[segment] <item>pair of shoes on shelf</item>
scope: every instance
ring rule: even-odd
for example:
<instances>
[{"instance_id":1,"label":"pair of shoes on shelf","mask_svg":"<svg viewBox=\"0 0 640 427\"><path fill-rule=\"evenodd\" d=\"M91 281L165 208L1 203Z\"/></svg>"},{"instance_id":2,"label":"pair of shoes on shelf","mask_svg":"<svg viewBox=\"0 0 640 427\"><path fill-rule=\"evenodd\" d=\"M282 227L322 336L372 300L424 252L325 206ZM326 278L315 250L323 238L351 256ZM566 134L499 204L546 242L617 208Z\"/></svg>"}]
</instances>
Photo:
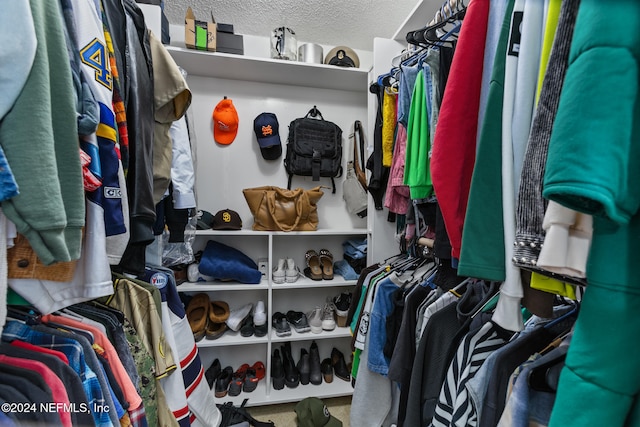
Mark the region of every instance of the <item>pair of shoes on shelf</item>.
<instances>
[{"instance_id":1,"label":"pair of shoes on shelf","mask_svg":"<svg viewBox=\"0 0 640 427\"><path fill-rule=\"evenodd\" d=\"M230 396L238 396L242 391L247 392L251 392L255 390L260 380L264 378L266 374L266 370L264 364L259 361L250 366L246 363L242 365L234 372L232 367L228 366L221 370L212 383L213 384L215 397L222 398L228 394ZM218 370L220 365L217 358L210 369L214 368L217 362Z\"/></svg>"},{"instance_id":2,"label":"pair of shoes on shelf","mask_svg":"<svg viewBox=\"0 0 640 427\"><path fill-rule=\"evenodd\" d=\"M314 250L308 250L305 254L305 258L307 266L304 271L306 276L314 280L331 280L334 278L333 263L333 256L329 250L325 249L321 249L319 253Z\"/></svg>"},{"instance_id":3,"label":"pair of shoes on shelf","mask_svg":"<svg viewBox=\"0 0 640 427\"><path fill-rule=\"evenodd\" d=\"M225 321L228 328L235 332L239 331L245 322L245 319L250 316L253 308L253 303L248 303L230 311L229 318Z\"/></svg>"},{"instance_id":4,"label":"pair of shoes on shelf","mask_svg":"<svg viewBox=\"0 0 640 427\"><path fill-rule=\"evenodd\" d=\"M274 268L272 276L273 283L277 284L288 283L293 283L297 281L300 275L300 269L295 265L295 261L291 258L287 258L285 259L279 259L276 268Z\"/></svg>"},{"instance_id":5,"label":"pair of shoes on shelf","mask_svg":"<svg viewBox=\"0 0 640 427\"><path fill-rule=\"evenodd\" d=\"M267 319L264 302L260 300L257 302L252 315L247 315L244 319L240 327L241 336L248 337L255 335L257 337L261 337L266 336L268 327L267 323Z\"/></svg>"},{"instance_id":6,"label":"pair of shoes on shelf","mask_svg":"<svg viewBox=\"0 0 640 427\"><path fill-rule=\"evenodd\" d=\"M276 336L281 337L291 336L291 328L287 319L286 315L280 312L275 312L272 316L272 326L275 330Z\"/></svg>"},{"instance_id":7,"label":"pair of shoes on shelf","mask_svg":"<svg viewBox=\"0 0 640 427\"><path fill-rule=\"evenodd\" d=\"M332 299L329 296L323 307L317 306L311 311L307 313L307 317L311 332L317 334L323 331L333 331L336 327L336 320L335 320L337 309ZM339 326L346 326L346 314L344 314L344 323L338 318L339 322Z\"/></svg>"},{"instance_id":8,"label":"pair of shoes on shelf","mask_svg":"<svg viewBox=\"0 0 640 427\"><path fill-rule=\"evenodd\" d=\"M305 333L310 331L311 329L308 322L307 316L302 312L290 310L286 314L287 320L291 327L293 327L297 333Z\"/></svg>"},{"instance_id":9,"label":"pair of shoes on shelf","mask_svg":"<svg viewBox=\"0 0 640 427\"><path fill-rule=\"evenodd\" d=\"M289 388L296 388L300 381L300 374L291 354L291 344L288 342L279 349L275 350L272 358L271 371L272 385L275 390L282 390L286 386Z\"/></svg>"},{"instance_id":10,"label":"pair of shoes on shelf","mask_svg":"<svg viewBox=\"0 0 640 427\"><path fill-rule=\"evenodd\" d=\"M337 321L337 325L340 327L346 327L348 315L352 300L352 292L343 292L333 298L333 303L335 310Z\"/></svg>"},{"instance_id":11,"label":"pair of shoes on shelf","mask_svg":"<svg viewBox=\"0 0 640 427\"><path fill-rule=\"evenodd\" d=\"M189 324L194 337L195 341L199 341L206 336L209 339L217 339L225 332L226 328L225 322L229 320L230 314L229 305L223 301L210 301L208 294L204 293L200 293L193 296L186 307L186 313Z\"/></svg>"}]
</instances>

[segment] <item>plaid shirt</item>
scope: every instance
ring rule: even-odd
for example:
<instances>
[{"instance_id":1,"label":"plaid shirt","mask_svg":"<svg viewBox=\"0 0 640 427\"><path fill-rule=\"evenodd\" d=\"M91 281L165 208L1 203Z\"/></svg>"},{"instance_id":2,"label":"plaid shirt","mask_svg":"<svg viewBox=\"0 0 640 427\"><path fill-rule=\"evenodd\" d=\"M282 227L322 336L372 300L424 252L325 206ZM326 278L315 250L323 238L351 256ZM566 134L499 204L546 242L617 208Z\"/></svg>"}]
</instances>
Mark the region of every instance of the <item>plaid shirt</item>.
<instances>
[{"instance_id":1,"label":"plaid shirt","mask_svg":"<svg viewBox=\"0 0 640 427\"><path fill-rule=\"evenodd\" d=\"M96 375L85 362L83 350L80 344L74 340L35 331L29 326L16 321L9 321L6 324L2 333L2 340L8 342L15 340L25 341L37 346L59 351L65 354L68 358L70 367L78 374L82 382L84 390L87 396L90 410L97 427L113 427L113 425L107 411L94 411L93 408L98 407L104 407L105 403L104 394Z\"/></svg>"}]
</instances>

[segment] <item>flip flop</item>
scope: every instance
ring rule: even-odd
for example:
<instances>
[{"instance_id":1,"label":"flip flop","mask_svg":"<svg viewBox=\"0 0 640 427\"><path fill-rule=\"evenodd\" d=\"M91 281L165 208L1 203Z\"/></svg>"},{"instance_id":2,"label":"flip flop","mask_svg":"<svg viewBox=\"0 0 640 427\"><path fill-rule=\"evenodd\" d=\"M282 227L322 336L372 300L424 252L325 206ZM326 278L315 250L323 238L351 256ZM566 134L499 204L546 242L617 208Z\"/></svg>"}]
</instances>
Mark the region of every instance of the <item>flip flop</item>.
<instances>
[{"instance_id":1,"label":"flip flop","mask_svg":"<svg viewBox=\"0 0 640 427\"><path fill-rule=\"evenodd\" d=\"M313 280L322 280L323 276L323 272L321 266L321 262L317 252L314 250L308 250L305 254L306 263L309 269L309 273L308 276Z\"/></svg>"},{"instance_id":2,"label":"flip flop","mask_svg":"<svg viewBox=\"0 0 640 427\"><path fill-rule=\"evenodd\" d=\"M321 249L320 252L319 258L322 268L322 278L326 280L332 280L334 275L333 266L333 256L329 250L325 249Z\"/></svg>"}]
</instances>

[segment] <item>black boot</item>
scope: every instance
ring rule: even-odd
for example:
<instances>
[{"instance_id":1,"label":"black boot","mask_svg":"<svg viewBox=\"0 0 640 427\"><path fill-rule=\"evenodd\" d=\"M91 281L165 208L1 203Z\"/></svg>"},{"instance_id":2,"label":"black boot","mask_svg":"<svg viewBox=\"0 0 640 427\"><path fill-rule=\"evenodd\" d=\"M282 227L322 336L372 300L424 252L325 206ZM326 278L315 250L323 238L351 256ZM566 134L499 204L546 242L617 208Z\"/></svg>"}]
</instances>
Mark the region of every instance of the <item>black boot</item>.
<instances>
[{"instance_id":1,"label":"black boot","mask_svg":"<svg viewBox=\"0 0 640 427\"><path fill-rule=\"evenodd\" d=\"M301 351L301 355L297 365L297 368L299 372L300 378L300 382L303 386L309 383L310 370L309 355L306 349L302 348Z\"/></svg>"},{"instance_id":2,"label":"black boot","mask_svg":"<svg viewBox=\"0 0 640 427\"><path fill-rule=\"evenodd\" d=\"M285 374L284 369L283 362L280 356L279 350L276 349L274 352L271 363L271 373L273 388L276 390L283 390L285 383Z\"/></svg>"},{"instance_id":3,"label":"black boot","mask_svg":"<svg viewBox=\"0 0 640 427\"><path fill-rule=\"evenodd\" d=\"M216 380L222 369L221 370L221 365L219 359L216 358L213 362L211 366L205 371L205 377L210 389L212 389Z\"/></svg>"},{"instance_id":4,"label":"black boot","mask_svg":"<svg viewBox=\"0 0 640 427\"><path fill-rule=\"evenodd\" d=\"M350 380L350 373L345 361L343 353L338 350L335 346L332 351L331 356L334 371L334 375L343 380L349 382Z\"/></svg>"},{"instance_id":5,"label":"black boot","mask_svg":"<svg viewBox=\"0 0 640 427\"><path fill-rule=\"evenodd\" d=\"M291 354L291 347L289 341L283 346L281 347L281 351L283 356L283 360L285 379L285 385L290 388L296 388L299 383L299 373L295 365L295 363Z\"/></svg>"},{"instance_id":6,"label":"black boot","mask_svg":"<svg viewBox=\"0 0 640 427\"><path fill-rule=\"evenodd\" d=\"M310 347L309 354L310 380L311 384L316 385L322 384L322 378L321 365L318 347L315 341L313 341Z\"/></svg>"}]
</instances>

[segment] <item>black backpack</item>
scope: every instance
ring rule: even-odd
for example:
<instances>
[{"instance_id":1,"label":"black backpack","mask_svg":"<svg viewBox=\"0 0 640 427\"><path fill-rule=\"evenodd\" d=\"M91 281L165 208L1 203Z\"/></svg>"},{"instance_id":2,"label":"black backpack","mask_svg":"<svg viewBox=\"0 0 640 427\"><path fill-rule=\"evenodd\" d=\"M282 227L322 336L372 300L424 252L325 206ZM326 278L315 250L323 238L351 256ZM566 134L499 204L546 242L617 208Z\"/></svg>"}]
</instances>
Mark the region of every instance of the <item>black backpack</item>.
<instances>
[{"instance_id":1,"label":"black backpack","mask_svg":"<svg viewBox=\"0 0 640 427\"><path fill-rule=\"evenodd\" d=\"M311 176L313 181L319 181L320 177L326 177L331 178L333 191L335 194L335 185L334 178L342 175L342 131L340 127L331 122L325 120L315 106L304 117L293 120L289 126L286 156L284 162L285 168L288 174L288 189L291 189L292 175Z\"/></svg>"},{"instance_id":2,"label":"black backpack","mask_svg":"<svg viewBox=\"0 0 640 427\"><path fill-rule=\"evenodd\" d=\"M240 407L234 406L232 402L227 402L223 404L216 404L222 416L222 419L219 427L229 427L247 421L251 427L275 427L274 423L270 421L266 422L259 421L252 417L245 408L248 399L245 399Z\"/></svg>"}]
</instances>

